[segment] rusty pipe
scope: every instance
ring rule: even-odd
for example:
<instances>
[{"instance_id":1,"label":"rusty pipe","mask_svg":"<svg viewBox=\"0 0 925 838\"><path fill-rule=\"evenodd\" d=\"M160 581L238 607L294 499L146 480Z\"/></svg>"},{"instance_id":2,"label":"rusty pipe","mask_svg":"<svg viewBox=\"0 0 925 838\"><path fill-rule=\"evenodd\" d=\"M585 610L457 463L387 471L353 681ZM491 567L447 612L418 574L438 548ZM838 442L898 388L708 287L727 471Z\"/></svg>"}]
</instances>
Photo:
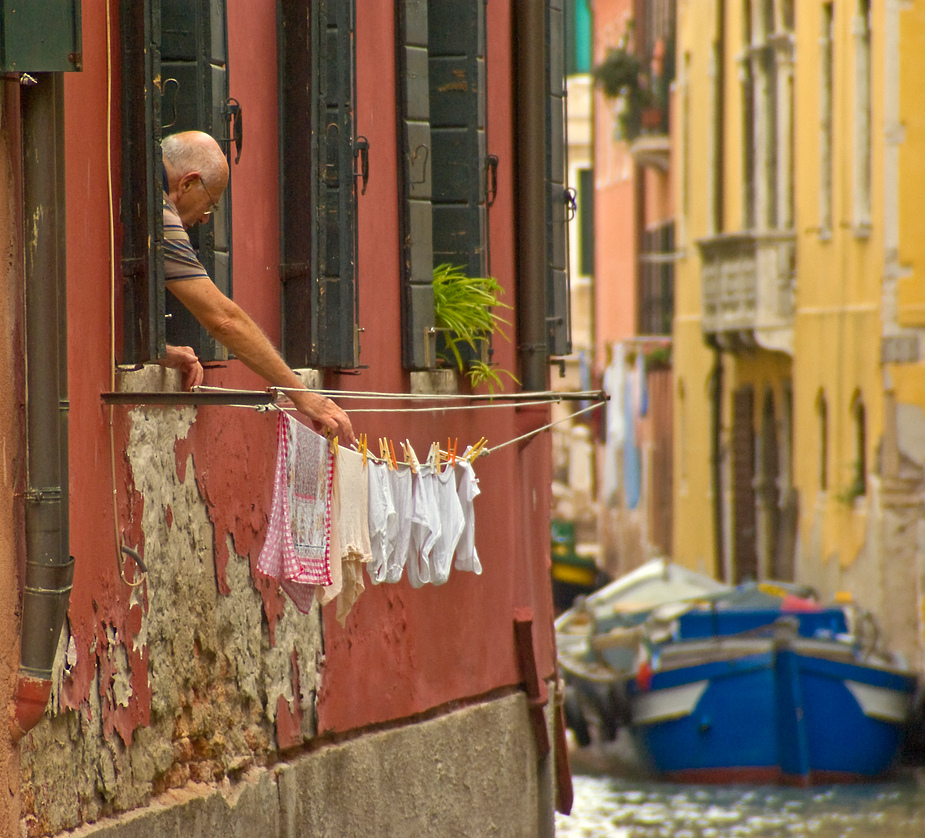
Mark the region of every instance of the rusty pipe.
<instances>
[{"instance_id":1,"label":"rusty pipe","mask_svg":"<svg viewBox=\"0 0 925 838\"><path fill-rule=\"evenodd\" d=\"M63 76L59 73L36 74L38 84L21 89L22 162L24 246L26 409L25 574L22 598L20 662L18 681L14 692L10 734L15 743L42 719L51 689L54 660L69 601L74 564L69 554L68 514L67 373Z\"/></svg>"}]
</instances>

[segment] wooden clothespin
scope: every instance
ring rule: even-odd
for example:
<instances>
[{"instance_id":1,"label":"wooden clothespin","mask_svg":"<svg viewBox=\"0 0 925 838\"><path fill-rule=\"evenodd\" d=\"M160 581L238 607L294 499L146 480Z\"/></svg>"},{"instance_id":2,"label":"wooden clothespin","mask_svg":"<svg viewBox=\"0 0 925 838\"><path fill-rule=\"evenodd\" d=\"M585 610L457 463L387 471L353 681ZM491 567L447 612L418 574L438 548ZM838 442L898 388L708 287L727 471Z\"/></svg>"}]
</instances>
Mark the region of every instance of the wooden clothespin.
<instances>
[{"instance_id":1,"label":"wooden clothespin","mask_svg":"<svg viewBox=\"0 0 925 838\"><path fill-rule=\"evenodd\" d=\"M385 438L379 438L380 459L386 463L389 469L392 469L392 464Z\"/></svg>"},{"instance_id":2,"label":"wooden clothespin","mask_svg":"<svg viewBox=\"0 0 925 838\"><path fill-rule=\"evenodd\" d=\"M363 467L367 467L367 458L368 452L367 441L367 437L365 433L361 433L358 437L359 450L362 456L362 461Z\"/></svg>"},{"instance_id":3,"label":"wooden clothespin","mask_svg":"<svg viewBox=\"0 0 925 838\"><path fill-rule=\"evenodd\" d=\"M468 462L472 463L477 456L479 456L487 441L483 436L475 445L470 448L467 457Z\"/></svg>"},{"instance_id":4,"label":"wooden clothespin","mask_svg":"<svg viewBox=\"0 0 925 838\"><path fill-rule=\"evenodd\" d=\"M339 452L339 440L337 436L334 436L329 439L329 446L331 451L335 458L336 458Z\"/></svg>"},{"instance_id":5,"label":"wooden clothespin","mask_svg":"<svg viewBox=\"0 0 925 838\"><path fill-rule=\"evenodd\" d=\"M406 439L404 445L407 460L412 469L413 473L417 475L420 464L418 459L410 443L410 440Z\"/></svg>"}]
</instances>

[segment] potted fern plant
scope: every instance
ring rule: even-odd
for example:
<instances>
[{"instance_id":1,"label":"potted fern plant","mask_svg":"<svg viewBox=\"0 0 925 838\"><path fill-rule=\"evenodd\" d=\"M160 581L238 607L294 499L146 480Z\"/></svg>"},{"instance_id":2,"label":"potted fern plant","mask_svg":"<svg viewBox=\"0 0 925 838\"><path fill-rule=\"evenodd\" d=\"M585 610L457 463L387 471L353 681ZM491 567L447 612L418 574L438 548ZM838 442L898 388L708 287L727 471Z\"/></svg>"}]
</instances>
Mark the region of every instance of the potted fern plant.
<instances>
[{"instance_id":1,"label":"potted fern plant","mask_svg":"<svg viewBox=\"0 0 925 838\"><path fill-rule=\"evenodd\" d=\"M488 341L495 332L507 337L502 327L511 324L498 313L498 309L513 309L498 298L504 291L493 277L469 277L462 267L444 264L434 268L433 276L435 327L443 338L443 360L468 375L471 386L487 384L490 392L502 386L501 373L516 382L516 377L509 371L491 364L487 360Z\"/></svg>"}]
</instances>

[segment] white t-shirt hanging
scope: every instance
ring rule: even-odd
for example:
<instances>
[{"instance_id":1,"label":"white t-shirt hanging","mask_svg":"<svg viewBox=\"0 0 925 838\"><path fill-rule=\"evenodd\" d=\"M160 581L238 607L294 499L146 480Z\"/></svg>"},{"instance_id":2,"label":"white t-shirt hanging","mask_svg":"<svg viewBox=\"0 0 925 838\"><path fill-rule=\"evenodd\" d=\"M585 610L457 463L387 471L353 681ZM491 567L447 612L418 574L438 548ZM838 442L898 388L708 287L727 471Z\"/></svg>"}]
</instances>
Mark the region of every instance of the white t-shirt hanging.
<instances>
[{"instance_id":1,"label":"white t-shirt hanging","mask_svg":"<svg viewBox=\"0 0 925 838\"><path fill-rule=\"evenodd\" d=\"M431 564L433 585L443 585L449 578L454 554L465 526L463 511L457 492L454 466L447 466L444 471L433 474L432 480L434 484L436 499L441 530L433 548Z\"/></svg>"},{"instance_id":2,"label":"white t-shirt hanging","mask_svg":"<svg viewBox=\"0 0 925 838\"><path fill-rule=\"evenodd\" d=\"M478 480L471 464L465 460L457 460L455 467L457 493L463 514L464 526L456 550L455 569L462 571L469 571L481 575L482 569L475 545L475 518L473 501L480 492L478 485Z\"/></svg>"},{"instance_id":3,"label":"white t-shirt hanging","mask_svg":"<svg viewBox=\"0 0 925 838\"><path fill-rule=\"evenodd\" d=\"M374 585L386 581L386 570L388 558L394 551L398 532L398 515L394 504L388 466L383 462L373 462L370 458L367 469L368 491L368 520L372 558L367 567L369 578Z\"/></svg>"}]
</instances>

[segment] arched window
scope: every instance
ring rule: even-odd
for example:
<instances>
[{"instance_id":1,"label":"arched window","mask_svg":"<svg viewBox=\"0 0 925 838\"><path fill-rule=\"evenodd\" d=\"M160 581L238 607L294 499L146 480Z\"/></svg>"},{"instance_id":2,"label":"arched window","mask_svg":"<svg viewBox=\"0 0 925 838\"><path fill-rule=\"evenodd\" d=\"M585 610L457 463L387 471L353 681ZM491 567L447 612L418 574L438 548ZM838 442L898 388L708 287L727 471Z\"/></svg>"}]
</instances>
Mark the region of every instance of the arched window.
<instances>
[{"instance_id":1,"label":"arched window","mask_svg":"<svg viewBox=\"0 0 925 838\"><path fill-rule=\"evenodd\" d=\"M862 397L859 391L856 391L851 401L851 411L854 427L854 457L852 463L852 477L849 489L852 498L866 495L866 413Z\"/></svg>"},{"instance_id":2,"label":"arched window","mask_svg":"<svg viewBox=\"0 0 925 838\"><path fill-rule=\"evenodd\" d=\"M819 431L819 452L818 467L819 487L820 491L826 491L828 487L827 453L828 445L828 419L827 404L824 392L820 388L816 401L816 407Z\"/></svg>"},{"instance_id":3,"label":"arched window","mask_svg":"<svg viewBox=\"0 0 925 838\"><path fill-rule=\"evenodd\" d=\"M679 417L679 442L678 446L679 468L679 472L682 491L686 491L688 471L687 468L687 442L686 438L687 432L687 410L685 388L683 379L679 379L677 386L678 413Z\"/></svg>"}]
</instances>

